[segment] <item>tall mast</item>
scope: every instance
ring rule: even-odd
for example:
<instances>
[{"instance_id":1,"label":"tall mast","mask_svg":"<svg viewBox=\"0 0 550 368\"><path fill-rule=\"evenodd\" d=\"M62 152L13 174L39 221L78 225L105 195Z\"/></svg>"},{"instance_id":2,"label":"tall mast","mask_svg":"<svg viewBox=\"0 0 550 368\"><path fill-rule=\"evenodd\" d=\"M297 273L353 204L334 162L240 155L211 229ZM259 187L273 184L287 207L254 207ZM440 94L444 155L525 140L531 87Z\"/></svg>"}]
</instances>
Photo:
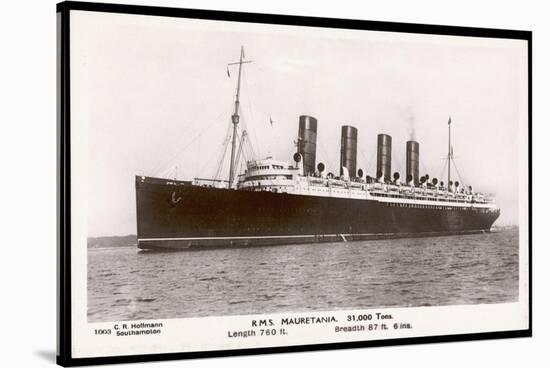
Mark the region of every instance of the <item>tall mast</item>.
<instances>
[{"instance_id":1,"label":"tall mast","mask_svg":"<svg viewBox=\"0 0 550 368\"><path fill-rule=\"evenodd\" d=\"M234 112L232 116L233 132L232 139L232 143L230 163L229 184L230 189L234 180L235 172L235 162L234 162L236 150L236 144L237 126L239 122L239 113L240 95L240 89L242 68L242 64L246 63L250 63L252 61L244 61L244 48L245 47L241 46L240 58L239 62L231 63L227 66L235 65L239 65L237 87L234 108Z\"/></svg>"},{"instance_id":2,"label":"tall mast","mask_svg":"<svg viewBox=\"0 0 550 368\"><path fill-rule=\"evenodd\" d=\"M452 156L451 135L451 118L449 115L448 126L448 155L447 162L448 170L447 174L448 174L447 178L448 188L449 192L452 188L451 177L451 162Z\"/></svg>"}]
</instances>

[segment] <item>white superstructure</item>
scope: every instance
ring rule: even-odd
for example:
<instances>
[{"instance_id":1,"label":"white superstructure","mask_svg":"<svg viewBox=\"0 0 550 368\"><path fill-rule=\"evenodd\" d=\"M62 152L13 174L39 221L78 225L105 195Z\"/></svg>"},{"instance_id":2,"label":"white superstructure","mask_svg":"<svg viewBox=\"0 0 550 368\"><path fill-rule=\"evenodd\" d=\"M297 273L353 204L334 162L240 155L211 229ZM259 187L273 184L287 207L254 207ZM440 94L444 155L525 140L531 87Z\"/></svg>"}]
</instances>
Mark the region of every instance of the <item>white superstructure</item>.
<instances>
[{"instance_id":1,"label":"white superstructure","mask_svg":"<svg viewBox=\"0 0 550 368\"><path fill-rule=\"evenodd\" d=\"M238 177L236 188L240 190L259 191L326 197L375 200L386 203L391 206L414 207L424 206L432 208L459 207L464 208L469 207L493 209L497 208L494 202L486 195L480 193L470 192L465 188L458 187L451 191L444 187L436 187L425 184L421 186L406 185L398 181L385 183L363 178L329 177L319 174L311 176L303 176L301 165L294 165L268 157L263 160L248 162L246 171Z\"/></svg>"}]
</instances>

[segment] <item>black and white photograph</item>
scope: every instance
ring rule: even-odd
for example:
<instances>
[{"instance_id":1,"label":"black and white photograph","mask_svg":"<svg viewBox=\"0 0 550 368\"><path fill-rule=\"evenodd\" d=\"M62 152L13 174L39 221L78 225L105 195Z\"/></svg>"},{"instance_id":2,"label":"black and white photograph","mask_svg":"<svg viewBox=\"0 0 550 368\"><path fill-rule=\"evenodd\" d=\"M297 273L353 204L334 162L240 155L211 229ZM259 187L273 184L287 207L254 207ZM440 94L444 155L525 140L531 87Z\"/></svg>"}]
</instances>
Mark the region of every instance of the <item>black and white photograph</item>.
<instances>
[{"instance_id":1,"label":"black and white photograph","mask_svg":"<svg viewBox=\"0 0 550 368\"><path fill-rule=\"evenodd\" d=\"M464 41L434 36L389 37L369 31L359 39L311 34L308 30L250 31L243 25L226 31L207 22L178 21L170 27L155 28L134 20L105 22L102 16L85 57L89 74L89 161L88 320L97 321L172 318L375 307L480 304L518 301L518 208L520 92L526 76L520 73L526 49L513 42Z\"/></svg>"},{"instance_id":2,"label":"black and white photograph","mask_svg":"<svg viewBox=\"0 0 550 368\"><path fill-rule=\"evenodd\" d=\"M512 331L530 331L530 189L529 172L530 136L529 33L436 31L403 31L374 24L358 27L322 27L323 23L223 20L207 16L172 16L76 9L59 14L59 38L63 33L63 17L70 17L70 124L72 321L73 358L138 354L214 351ZM177 333L184 340L161 342ZM174 325L179 322L190 324L179 330ZM448 326L440 322L453 315Z\"/></svg>"}]
</instances>

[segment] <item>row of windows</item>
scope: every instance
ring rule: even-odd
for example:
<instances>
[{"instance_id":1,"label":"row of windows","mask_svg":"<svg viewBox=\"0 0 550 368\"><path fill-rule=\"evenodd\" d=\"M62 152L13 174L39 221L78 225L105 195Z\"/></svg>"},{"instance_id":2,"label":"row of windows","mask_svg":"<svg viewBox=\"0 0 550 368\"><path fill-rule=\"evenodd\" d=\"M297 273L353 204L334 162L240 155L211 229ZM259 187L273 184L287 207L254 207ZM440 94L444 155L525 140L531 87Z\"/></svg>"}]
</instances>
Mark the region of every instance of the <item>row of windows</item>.
<instances>
[{"instance_id":1,"label":"row of windows","mask_svg":"<svg viewBox=\"0 0 550 368\"><path fill-rule=\"evenodd\" d=\"M486 203L485 201L475 200L473 199L469 200L463 196L459 196L454 198L450 198L431 196L422 196L402 195L397 192L393 193L389 193L371 192L371 195L376 197L395 198L414 199L429 200L443 202L449 202L472 203ZM366 186L362 185L360 190L364 191ZM334 188L334 186L331 187Z\"/></svg>"},{"instance_id":2,"label":"row of windows","mask_svg":"<svg viewBox=\"0 0 550 368\"><path fill-rule=\"evenodd\" d=\"M458 198L452 198L450 199L446 198L432 197L416 196L418 197L410 196L403 196L392 194L378 193L374 192L376 193L371 193L371 195L376 197L395 198L413 199L422 200L428 200L442 202L448 202L471 203L485 203L483 202L476 201L474 200L470 200Z\"/></svg>"},{"instance_id":3,"label":"row of windows","mask_svg":"<svg viewBox=\"0 0 550 368\"><path fill-rule=\"evenodd\" d=\"M261 170L269 169L270 167L270 165L264 165L260 166L255 166L250 168L250 171Z\"/></svg>"},{"instance_id":4,"label":"row of windows","mask_svg":"<svg viewBox=\"0 0 550 368\"><path fill-rule=\"evenodd\" d=\"M386 203L387 206L391 207L412 208L422 208L446 210L469 210L469 208L467 207L456 207L442 206L414 204L392 203Z\"/></svg>"},{"instance_id":5,"label":"row of windows","mask_svg":"<svg viewBox=\"0 0 550 368\"><path fill-rule=\"evenodd\" d=\"M271 168L276 169L284 169L284 166L282 165L272 164L274 165L266 165L254 166L250 168L250 171L261 170L266 170ZM291 166L288 168L290 169L293 167Z\"/></svg>"},{"instance_id":6,"label":"row of windows","mask_svg":"<svg viewBox=\"0 0 550 368\"><path fill-rule=\"evenodd\" d=\"M286 193L286 191L284 187L274 186L252 186L250 187L240 189L242 190L251 191L258 192L256 191L265 192L282 193Z\"/></svg>"},{"instance_id":7,"label":"row of windows","mask_svg":"<svg viewBox=\"0 0 550 368\"><path fill-rule=\"evenodd\" d=\"M263 180L271 180L284 179L288 179L288 180L292 179L292 175L257 175L255 176L251 176L247 177L246 181Z\"/></svg>"}]
</instances>

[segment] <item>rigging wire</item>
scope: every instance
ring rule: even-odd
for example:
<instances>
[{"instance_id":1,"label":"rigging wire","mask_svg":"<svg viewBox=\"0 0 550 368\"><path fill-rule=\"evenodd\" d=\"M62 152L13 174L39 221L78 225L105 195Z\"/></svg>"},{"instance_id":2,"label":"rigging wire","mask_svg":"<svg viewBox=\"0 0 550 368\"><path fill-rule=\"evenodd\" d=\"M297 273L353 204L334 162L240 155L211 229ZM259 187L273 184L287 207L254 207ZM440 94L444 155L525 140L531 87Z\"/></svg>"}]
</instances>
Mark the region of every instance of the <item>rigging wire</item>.
<instances>
[{"instance_id":1,"label":"rigging wire","mask_svg":"<svg viewBox=\"0 0 550 368\"><path fill-rule=\"evenodd\" d=\"M165 173L169 169L173 167L175 163L186 150L205 132L214 126L214 125L219 124L222 119L220 118L227 112L222 111L218 115L211 123L205 126L206 127L196 134L182 146L177 150L175 154L173 154L168 163L166 161L162 163L158 166L156 168L153 172L155 176L159 176L161 173Z\"/></svg>"},{"instance_id":2,"label":"rigging wire","mask_svg":"<svg viewBox=\"0 0 550 368\"><path fill-rule=\"evenodd\" d=\"M431 174L428 174L432 172L432 171L427 169L427 166L423 164L425 163L422 161L420 161L420 165L422 170L429 175Z\"/></svg>"},{"instance_id":3,"label":"rigging wire","mask_svg":"<svg viewBox=\"0 0 550 368\"><path fill-rule=\"evenodd\" d=\"M209 157L207 161L200 165L202 166L196 171L197 175L196 177L199 178L204 178L205 171L208 169L212 170L212 167L214 167L216 175L218 174L219 169L221 173L220 162L221 159L223 161L223 157L225 157L225 151L227 151L227 147L228 147L227 143L224 142L219 146L224 148L223 149L218 155L209 155ZM216 162L215 166L211 166L212 162L216 161L214 162ZM212 176L213 179L216 176ZM223 162L222 163L221 162L223 168ZM220 156L219 158L217 157Z\"/></svg>"},{"instance_id":4,"label":"rigging wire","mask_svg":"<svg viewBox=\"0 0 550 368\"><path fill-rule=\"evenodd\" d=\"M396 166L398 167L394 167L393 171L395 172L399 172L400 171L396 168L400 168L402 169L402 173L404 173L403 179L404 178L406 177L406 165L403 165L402 154L398 154L400 155L394 155L397 157L395 157L397 165ZM393 154L392 156L392 161L393 159ZM393 173L392 174L393 176Z\"/></svg>"},{"instance_id":5,"label":"rigging wire","mask_svg":"<svg viewBox=\"0 0 550 368\"><path fill-rule=\"evenodd\" d=\"M246 162L248 162L248 160L252 160L256 157L257 157L252 145L250 143L250 139L247 139L246 142L245 146L245 150L243 150L243 153L246 154Z\"/></svg>"},{"instance_id":6,"label":"rigging wire","mask_svg":"<svg viewBox=\"0 0 550 368\"><path fill-rule=\"evenodd\" d=\"M247 156L246 149L248 146L247 141L249 141L248 136L247 130L243 130L241 136L238 154L237 153L238 167L236 181L238 184L238 177L243 170L243 164L246 168L247 166Z\"/></svg>"},{"instance_id":7,"label":"rigging wire","mask_svg":"<svg viewBox=\"0 0 550 368\"><path fill-rule=\"evenodd\" d=\"M441 169L439 173L440 173L439 176L439 181L443 181L446 182L446 180L443 180L444 175L446 167L447 167L447 163L444 161ZM447 159L442 159L445 160Z\"/></svg>"},{"instance_id":8,"label":"rigging wire","mask_svg":"<svg viewBox=\"0 0 550 368\"><path fill-rule=\"evenodd\" d=\"M252 157L251 158L255 157L255 153L251 144L250 145L250 140L249 135L247 130L243 130L242 134L246 134L244 138L241 142L241 144L245 144L241 150L241 159L240 157L241 162L245 164L246 165L248 161L248 157Z\"/></svg>"},{"instance_id":9,"label":"rigging wire","mask_svg":"<svg viewBox=\"0 0 550 368\"><path fill-rule=\"evenodd\" d=\"M219 124L223 115L228 115L226 111L221 111L212 122L204 127L201 131L196 134L175 152L167 163L161 163L154 171L156 177L161 173L165 173L167 169L171 169L169 174L173 174L173 168L182 154L189 149L192 145L198 141L199 157L200 151L201 138L204 133L212 128L214 125ZM225 136L224 140L221 145L223 148L217 165L215 177L217 179L219 178L223 169L226 160L227 152L232 136L231 129L233 124L228 124L228 131ZM245 73L243 73L244 85L248 99L245 98L247 108L250 118L255 122L255 118L252 106L252 96L247 78ZM256 151L253 143L251 139L244 139L244 146L241 150L249 157L256 157ZM246 114L241 121L244 128L248 128ZM251 129L256 142L258 142L255 129ZM200 165L199 159L195 160L195 165ZM209 165L204 164L201 169L205 169ZM239 139L239 133L237 133L237 139ZM196 173L202 170L195 170ZM249 128L245 130L250 132ZM206 162L209 164L212 160ZM204 102L201 106L204 106Z\"/></svg>"},{"instance_id":10,"label":"rigging wire","mask_svg":"<svg viewBox=\"0 0 550 368\"><path fill-rule=\"evenodd\" d=\"M452 159L453 165L461 183L463 183L463 186L467 185L466 184L463 180L457 167L456 163L454 159Z\"/></svg>"},{"instance_id":11,"label":"rigging wire","mask_svg":"<svg viewBox=\"0 0 550 368\"><path fill-rule=\"evenodd\" d=\"M223 168L226 155L231 139L232 134L231 133L231 124L229 124L225 139L222 143L223 149L220 153L221 153L218 161L217 168L214 178L217 180L219 179L221 172Z\"/></svg>"},{"instance_id":12,"label":"rigging wire","mask_svg":"<svg viewBox=\"0 0 550 368\"><path fill-rule=\"evenodd\" d=\"M257 157L256 154L256 152L250 138L245 141L247 142L246 145L247 149L249 149L252 157ZM246 120L247 119L243 117L242 122L243 120L243 130L246 131L248 136L249 136L248 131L249 133L248 125ZM241 129L239 126L238 129Z\"/></svg>"},{"instance_id":13,"label":"rigging wire","mask_svg":"<svg viewBox=\"0 0 550 368\"><path fill-rule=\"evenodd\" d=\"M316 145L316 146L320 148L324 157L327 159L325 163L326 168L325 169L327 172L330 171L330 167L336 166L339 174L339 165L332 165L334 164L334 160L329 158L333 156L328 155L323 143L319 141L318 141Z\"/></svg>"},{"instance_id":14,"label":"rigging wire","mask_svg":"<svg viewBox=\"0 0 550 368\"><path fill-rule=\"evenodd\" d=\"M240 160L244 161L245 165L248 161L248 156L246 152L246 151L243 150L242 153L242 159Z\"/></svg>"},{"instance_id":15,"label":"rigging wire","mask_svg":"<svg viewBox=\"0 0 550 368\"><path fill-rule=\"evenodd\" d=\"M364 170L364 175L369 175L367 174L372 173L373 159L374 155L370 155L370 159L369 156L366 155L364 150L358 147L358 149L365 162L366 166L363 170Z\"/></svg>"},{"instance_id":16,"label":"rigging wire","mask_svg":"<svg viewBox=\"0 0 550 368\"><path fill-rule=\"evenodd\" d=\"M248 80L245 72L244 74L243 72L242 77L244 81L245 92L248 98L248 100L245 99L246 103L250 116L252 124L257 121L253 112L252 105L253 107L252 94L248 85ZM254 137L254 141L257 143L259 142L257 138L256 131L256 129L252 129L252 133ZM262 151L258 151L259 154L262 155ZM252 148L254 144L250 143ZM251 129L247 129L248 132ZM254 154L255 150L253 149Z\"/></svg>"}]
</instances>

